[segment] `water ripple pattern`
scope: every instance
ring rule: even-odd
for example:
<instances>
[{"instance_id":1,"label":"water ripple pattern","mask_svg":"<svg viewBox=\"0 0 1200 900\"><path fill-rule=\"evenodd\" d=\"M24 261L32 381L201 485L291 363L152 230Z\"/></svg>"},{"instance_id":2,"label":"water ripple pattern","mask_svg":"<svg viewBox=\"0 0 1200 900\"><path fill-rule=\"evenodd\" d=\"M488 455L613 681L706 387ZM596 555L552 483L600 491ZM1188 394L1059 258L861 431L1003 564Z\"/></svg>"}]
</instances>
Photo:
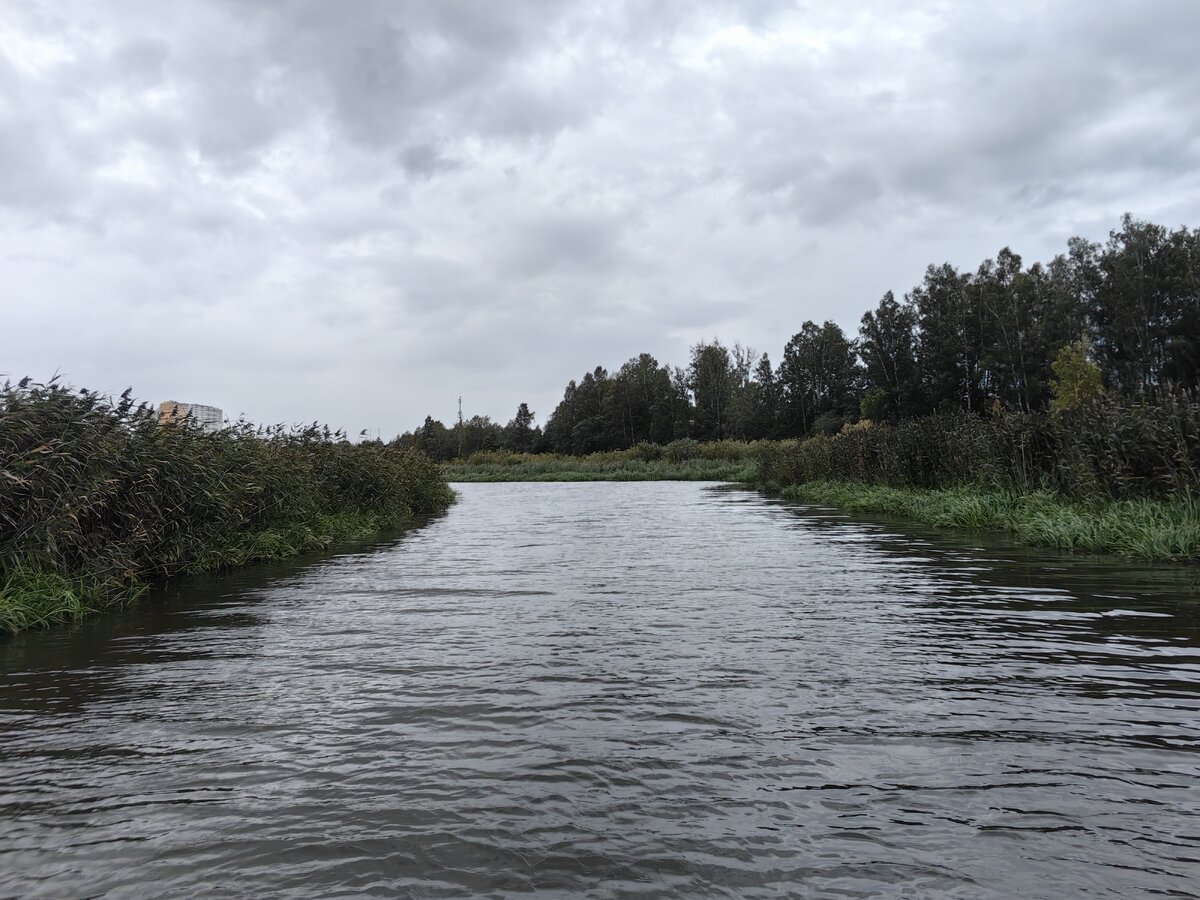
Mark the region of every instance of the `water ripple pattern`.
<instances>
[{"instance_id":1,"label":"water ripple pattern","mask_svg":"<svg viewBox=\"0 0 1200 900\"><path fill-rule=\"evenodd\" d=\"M1197 634L1196 571L1046 553L792 505L708 484L584 484L460 485L460 502L446 515L396 540L340 556L185 583L126 615L57 632L23 635L0 646L0 895L7 897L884 897L1015 898L1194 896L1200 884L1200 641Z\"/></svg>"}]
</instances>

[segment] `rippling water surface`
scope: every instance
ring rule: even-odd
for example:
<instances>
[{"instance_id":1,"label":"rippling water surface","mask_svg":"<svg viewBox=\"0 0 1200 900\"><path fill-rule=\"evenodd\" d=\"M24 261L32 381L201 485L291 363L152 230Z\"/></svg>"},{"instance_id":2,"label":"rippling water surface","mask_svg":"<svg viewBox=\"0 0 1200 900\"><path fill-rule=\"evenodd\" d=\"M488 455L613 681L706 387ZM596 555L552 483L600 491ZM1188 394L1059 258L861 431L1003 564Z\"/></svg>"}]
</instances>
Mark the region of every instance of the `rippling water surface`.
<instances>
[{"instance_id":1,"label":"rippling water surface","mask_svg":"<svg viewBox=\"0 0 1200 900\"><path fill-rule=\"evenodd\" d=\"M460 485L461 501L446 515L396 541L342 556L184 584L132 613L72 630L25 635L0 646L0 895L19 897L389 897L542 896L1086 897L1194 896L1200 885L1200 637L1197 633L1196 570L1066 557L786 504L714 485L656 484Z\"/></svg>"}]
</instances>

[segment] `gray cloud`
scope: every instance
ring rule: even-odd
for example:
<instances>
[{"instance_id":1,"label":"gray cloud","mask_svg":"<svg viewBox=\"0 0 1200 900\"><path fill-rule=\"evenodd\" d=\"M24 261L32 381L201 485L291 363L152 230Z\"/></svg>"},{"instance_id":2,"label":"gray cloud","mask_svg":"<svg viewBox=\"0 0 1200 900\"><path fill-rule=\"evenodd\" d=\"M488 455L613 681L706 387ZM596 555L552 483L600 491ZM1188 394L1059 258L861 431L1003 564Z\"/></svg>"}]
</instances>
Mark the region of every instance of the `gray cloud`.
<instances>
[{"instance_id":1,"label":"gray cloud","mask_svg":"<svg viewBox=\"0 0 1200 900\"><path fill-rule=\"evenodd\" d=\"M428 179L436 175L451 172L464 166L461 161L445 156L435 144L427 142L420 142L404 147L397 156L397 162L409 176L421 179Z\"/></svg>"},{"instance_id":2,"label":"gray cloud","mask_svg":"<svg viewBox=\"0 0 1200 900\"><path fill-rule=\"evenodd\" d=\"M497 237L496 247L499 252L497 268L506 277L519 279L532 278L551 273L568 273L579 275L589 272L601 275L624 268L629 264L629 256L622 246L623 233L630 223L624 215L603 213L547 212L534 217L513 221L504 234Z\"/></svg>"},{"instance_id":3,"label":"gray cloud","mask_svg":"<svg viewBox=\"0 0 1200 900\"><path fill-rule=\"evenodd\" d=\"M1200 8L1193 1L1017 3L994 9L935 0L895 10L895 4L614 0L583 4L525 0L494 5L446 0L256 3L249 0L121 1L98 7L79 0L16 0L0 9L0 283L5 284L0 372L46 378L58 369L87 386L212 402L263 421L319 420L390 435L419 423L427 412L449 419L460 393L467 411L507 419L521 400L546 416L569 379L648 351L664 362L684 363L689 343L716 335L777 355L804 319L834 319L850 329L885 290L906 291L929 263L947 259L969 268L1007 243L1031 261L1058 253L1072 233L1100 239L1125 210L1172 224L1200 225L1200 68L1193 63Z\"/></svg>"}]
</instances>

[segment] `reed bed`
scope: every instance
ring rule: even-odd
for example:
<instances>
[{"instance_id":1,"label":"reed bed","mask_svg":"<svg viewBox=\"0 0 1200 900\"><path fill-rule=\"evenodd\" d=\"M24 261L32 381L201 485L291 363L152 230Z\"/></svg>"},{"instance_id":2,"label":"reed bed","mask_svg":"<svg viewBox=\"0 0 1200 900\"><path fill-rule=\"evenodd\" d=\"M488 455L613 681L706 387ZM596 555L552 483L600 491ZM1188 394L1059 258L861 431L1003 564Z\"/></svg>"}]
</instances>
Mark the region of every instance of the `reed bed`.
<instances>
[{"instance_id":1,"label":"reed bed","mask_svg":"<svg viewBox=\"0 0 1200 900\"><path fill-rule=\"evenodd\" d=\"M812 481L848 481L868 484L935 489L967 485L991 489L1015 489L1026 492L1048 490L1073 500L1168 499L1200 497L1200 405L1170 401L1159 405L1128 406L1101 402L1055 413L997 415L987 418L965 414L934 415L893 426L869 425L847 429L837 436L758 444L759 477L764 486L779 488Z\"/></svg>"},{"instance_id":2,"label":"reed bed","mask_svg":"<svg viewBox=\"0 0 1200 900\"><path fill-rule=\"evenodd\" d=\"M571 482L594 481L702 481L747 482L753 478L756 469L752 466L709 461L676 464L665 462L634 462L609 464L595 468L578 465L548 463L531 463L514 466L451 464L445 466L443 470L448 482Z\"/></svg>"},{"instance_id":3,"label":"reed bed","mask_svg":"<svg viewBox=\"0 0 1200 900\"><path fill-rule=\"evenodd\" d=\"M1053 413L998 415L988 418L960 414L938 415L890 426L860 425L833 436L759 446L758 484L790 497L863 511L894 514L939 527L1005 529L1029 544L1160 560L1200 560L1200 406L1183 402L1133 406L1099 402Z\"/></svg>"},{"instance_id":4,"label":"reed bed","mask_svg":"<svg viewBox=\"0 0 1200 900\"><path fill-rule=\"evenodd\" d=\"M244 423L211 434L186 424L161 426L152 410L126 393L114 401L96 392L25 380L0 391L0 633L53 624L129 602L156 579L291 555L405 525L416 517L444 509L454 497L436 465L417 452L393 449L378 443L352 444L343 435L318 426L257 428Z\"/></svg>"},{"instance_id":5,"label":"reed bed","mask_svg":"<svg viewBox=\"0 0 1200 900\"><path fill-rule=\"evenodd\" d=\"M703 443L682 439L667 445L641 444L626 450L602 452L579 457L554 454L529 454L495 451L472 454L467 460L454 461L443 465L443 473L450 482L591 481L750 481L755 475L755 445L729 441Z\"/></svg>"}]
</instances>

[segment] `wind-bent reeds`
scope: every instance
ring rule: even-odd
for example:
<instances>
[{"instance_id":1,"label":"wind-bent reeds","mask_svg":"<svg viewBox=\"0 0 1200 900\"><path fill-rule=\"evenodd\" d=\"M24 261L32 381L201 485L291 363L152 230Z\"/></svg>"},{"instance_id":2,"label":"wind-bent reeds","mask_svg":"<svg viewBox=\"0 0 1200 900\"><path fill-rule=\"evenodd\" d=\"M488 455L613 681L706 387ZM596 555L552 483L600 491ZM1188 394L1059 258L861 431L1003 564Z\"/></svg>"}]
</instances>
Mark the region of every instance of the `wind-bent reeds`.
<instances>
[{"instance_id":1,"label":"wind-bent reeds","mask_svg":"<svg viewBox=\"0 0 1200 900\"><path fill-rule=\"evenodd\" d=\"M114 402L96 392L24 381L0 391L0 633L70 620L135 597L151 579L286 556L401 525L445 507L453 497L437 466L419 453L392 449L377 443L353 444L325 428L257 428L244 423L210 434L188 424L161 426L148 406L134 402L128 391Z\"/></svg>"},{"instance_id":2,"label":"wind-bent reeds","mask_svg":"<svg viewBox=\"0 0 1200 900\"><path fill-rule=\"evenodd\" d=\"M1179 402L1140 406L1098 403L1047 414L1008 414L985 418L963 414L938 415L890 426L859 427L834 436L760 445L758 480L762 486L783 490L786 496L872 512L892 513L937 526L1005 529L1031 544L1159 559L1194 559L1200 557L1200 406Z\"/></svg>"}]
</instances>

